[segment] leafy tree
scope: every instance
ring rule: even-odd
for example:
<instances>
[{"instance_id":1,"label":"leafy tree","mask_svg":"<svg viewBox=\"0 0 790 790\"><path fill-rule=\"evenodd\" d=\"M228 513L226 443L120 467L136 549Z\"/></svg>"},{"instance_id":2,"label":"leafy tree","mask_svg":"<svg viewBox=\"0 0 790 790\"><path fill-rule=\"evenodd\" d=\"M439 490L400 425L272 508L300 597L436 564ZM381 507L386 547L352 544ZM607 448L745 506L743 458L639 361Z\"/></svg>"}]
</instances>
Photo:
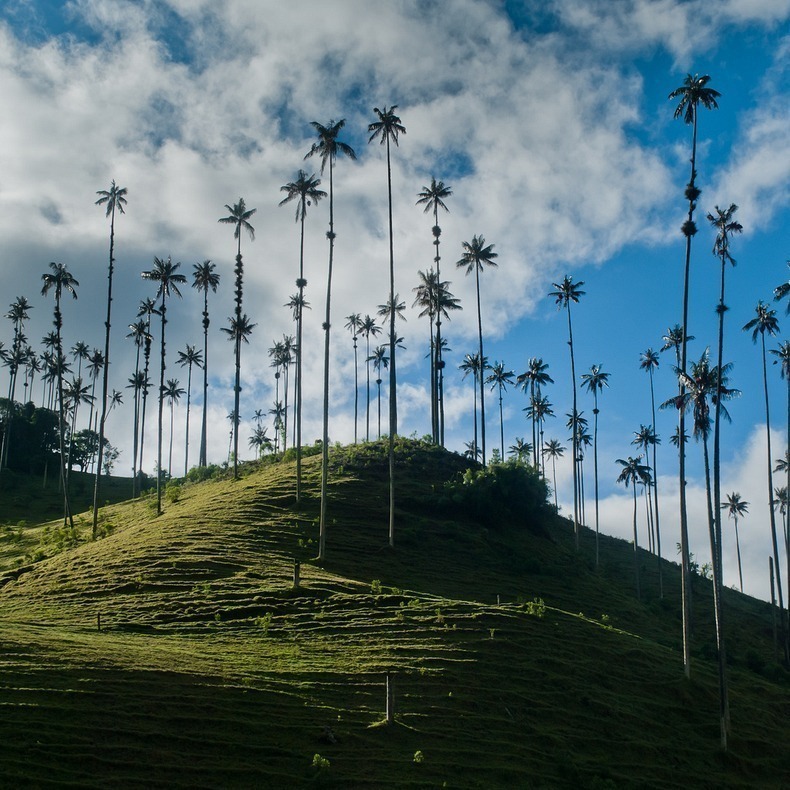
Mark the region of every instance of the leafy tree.
<instances>
[{"instance_id":1,"label":"leafy tree","mask_svg":"<svg viewBox=\"0 0 790 790\"><path fill-rule=\"evenodd\" d=\"M648 461L648 454L651 448L655 450L656 445L660 444L660 439L656 434L652 425L646 425L642 424L638 431L634 432L634 437L632 444L643 450L646 464L651 473L651 477L654 477L654 472ZM647 501L648 513L649 537L650 540L649 551L658 551L654 547L656 543L654 535L654 514L652 505L651 486L646 486L645 491Z\"/></svg>"},{"instance_id":2,"label":"leafy tree","mask_svg":"<svg viewBox=\"0 0 790 790\"><path fill-rule=\"evenodd\" d=\"M272 444L271 439L267 436L265 428L260 425L257 425L252 434L249 440L249 447L255 449L258 459L262 457L264 450L271 452L272 448Z\"/></svg>"},{"instance_id":3,"label":"leafy tree","mask_svg":"<svg viewBox=\"0 0 790 790\"><path fill-rule=\"evenodd\" d=\"M509 447L509 453L517 462L528 465L530 456L533 451L533 445L526 441L521 437L516 437L514 444Z\"/></svg>"},{"instance_id":4,"label":"leafy tree","mask_svg":"<svg viewBox=\"0 0 790 790\"><path fill-rule=\"evenodd\" d=\"M692 240L697 231L694 221L694 212L701 192L696 185L696 154L699 105L707 109L718 108L717 99L721 94L707 86L711 78L707 75L687 75L682 84L668 95L669 100L678 100L673 117L677 119L682 117L685 123L692 126L692 146L690 164L690 177L685 190L685 196L688 202L687 218L681 229L685 239L685 254L683 283L682 334L679 349L679 369L684 375L687 369L688 315L691 248ZM682 441L679 445L679 483L682 577L683 621L683 662L685 676L690 678L690 567L686 494L685 445ZM679 415L678 434L685 436L685 416L682 411ZM726 749L726 733L722 732L723 745Z\"/></svg>"},{"instance_id":5,"label":"leafy tree","mask_svg":"<svg viewBox=\"0 0 790 790\"><path fill-rule=\"evenodd\" d=\"M583 280L575 284L569 275L565 275L561 283L553 283L556 290L548 294L553 297L559 309L566 309L568 320L569 342L573 401L572 410L573 415L577 414L576 379L571 314L571 303L578 303L581 297L586 293L580 289L583 284ZM572 441L572 454L574 461L574 528L577 550L579 542L580 495L579 488L580 481L578 476L576 460L579 454L579 450L576 439L577 432L573 430Z\"/></svg>"},{"instance_id":6,"label":"leafy tree","mask_svg":"<svg viewBox=\"0 0 790 790\"><path fill-rule=\"evenodd\" d=\"M12 321L14 328L14 333L11 350L5 354L4 362L9 368L8 410L6 414L6 429L3 436L3 443L0 447L0 470L7 465L10 440L12 416L12 407L14 400L18 369L24 358L24 349L26 345L26 340L24 334L24 323L29 317L29 310L33 308L25 297L17 297L11 304L6 317Z\"/></svg>"},{"instance_id":7,"label":"leafy tree","mask_svg":"<svg viewBox=\"0 0 790 790\"><path fill-rule=\"evenodd\" d=\"M54 293L55 304L54 313L54 323L57 339L55 353L59 365L57 378L59 427L58 432L60 463L60 475L64 498L64 524L73 530L74 526L70 505L66 472L65 433L66 429L62 363L64 358L62 339L62 327L61 298L64 292L69 293L76 299L76 288L80 285L64 264L52 262L50 266L50 272L42 275L43 282L42 295L46 296L51 289Z\"/></svg>"},{"instance_id":8,"label":"leafy tree","mask_svg":"<svg viewBox=\"0 0 790 790\"><path fill-rule=\"evenodd\" d=\"M353 148L337 138L345 124L345 119L336 122L332 120L326 126L314 121L310 123L318 137L304 158L317 155L321 158L321 175L329 163L329 229L327 236L329 243L329 257L327 277L327 292L325 320L323 326L325 334L323 397L322 466L321 477L321 498L319 524L319 559L325 559L326 549L326 525L328 466L328 454L329 388L331 291L333 267L335 234L334 229L334 201L333 176L334 164L338 154L344 155L353 160L357 158Z\"/></svg>"},{"instance_id":9,"label":"leafy tree","mask_svg":"<svg viewBox=\"0 0 790 790\"><path fill-rule=\"evenodd\" d=\"M546 418L555 416L552 406L552 404L546 396L541 396L538 389L535 396L531 397L529 405L524 410L527 416L533 423L537 425L538 449L536 452L540 452L541 456L541 462L539 467L536 463L535 468L540 470L545 477L545 466L544 455L542 451L543 445L544 430L543 426Z\"/></svg>"},{"instance_id":10,"label":"leafy tree","mask_svg":"<svg viewBox=\"0 0 790 790\"><path fill-rule=\"evenodd\" d=\"M471 243L465 241L461 243L464 252L461 258L456 263L457 267L465 267L467 275L474 271L475 275L478 320L479 358L484 361L482 326L479 273L487 266L495 267L498 265L494 259L498 257L498 253L493 252L494 244L486 245L484 236L474 236ZM481 436L482 461L484 466L486 461L485 423L485 403L482 374L479 379L480 392Z\"/></svg>"},{"instance_id":11,"label":"leafy tree","mask_svg":"<svg viewBox=\"0 0 790 790\"><path fill-rule=\"evenodd\" d=\"M235 314L234 318L236 326L240 326L242 322L243 276L243 264L241 250L241 233L242 229L246 231L252 241L254 238L254 229L249 220L256 213L257 209L247 209L244 199L240 197L238 203L231 206L226 203L225 208L229 211L229 215L218 219L220 223L234 225L234 239L238 241L235 269ZM240 381L241 359L241 340L237 339L234 346L235 358L234 412L236 416L234 431L238 426L240 412L239 406L241 386ZM233 441L234 445L233 468L234 479L238 479L238 435L234 433Z\"/></svg>"},{"instance_id":12,"label":"leafy tree","mask_svg":"<svg viewBox=\"0 0 790 790\"><path fill-rule=\"evenodd\" d=\"M432 420L434 439L440 446L444 446L444 424L441 380L443 376L442 345L441 325L442 321L442 312L440 308L435 314L435 342L432 335L432 363L431 367L432 375L431 383L432 403ZM434 216L434 224L432 229L433 241L435 248L434 260L435 266L435 282L441 285L440 266L440 242L441 230L438 220L438 211L440 207L449 212L444 200L452 195L452 189L441 182L432 177L430 186L424 186L418 196L417 205L424 205L424 214L432 211Z\"/></svg>"},{"instance_id":13,"label":"leafy tree","mask_svg":"<svg viewBox=\"0 0 790 790\"><path fill-rule=\"evenodd\" d=\"M186 345L185 351L178 351L178 364L182 367L187 367L188 371L187 397L186 412L185 439L185 459L184 476L186 477L188 471L189 447L189 430L191 395L191 388L192 370L193 366L200 368L203 366L203 357L200 351L194 346Z\"/></svg>"},{"instance_id":14,"label":"leafy tree","mask_svg":"<svg viewBox=\"0 0 790 790\"><path fill-rule=\"evenodd\" d=\"M302 399L302 358L303 310L306 305L304 292L307 282L304 276L304 226L307 207L317 203L328 194L319 188L321 181L313 174L308 176L306 172L300 169L296 180L281 187L281 191L286 193L286 197L280 202L280 206L292 200L297 200L296 221L300 223L300 243L299 276L296 283L299 288L296 315L297 330L296 347L296 465L297 476L296 485L296 501L301 502L301 421Z\"/></svg>"},{"instance_id":15,"label":"leafy tree","mask_svg":"<svg viewBox=\"0 0 790 790\"><path fill-rule=\"evenodd\" d=\"M745 516L748 512L749 502L742 499L740 493L733 492L727 495L727 500L719 505L721 510L726 510L729 517L734 519L736 538L736 545L739 576L740 590L743 594L743 581L740 549L738 527L738 518Z\"/></svg>"},{"instance_id":16,"label":"leafy tree","mask_svg":"<svg viewBox=\"0 0 790 790\"><path fill-rule=\"evenodd\" d=\"M208 375L208 332L210 321L208 306L208 294L210 289L215 294L220 281L220 275L215 270L217 265L206 259L202 263L193 265L193 275L192 287L203 293L203 303L202 322L204 338L203 359L203 398L201 436L198 466L207 467L207 415Z\"/></svg>"},{"instance_id":17,"label":"leafy tree","mask_svg":"<svg viewBox=\"0 0 790 790\"><path fill-rule=\"evenodd\" d=\"M163 408L165 393L166 348L165 335L167 305L166 300L171 295L181 297L179 286L187 281L186 277L177 271L181 264L172 262L170 256L165 260L155 257L153 268L142 273L142 278L157 283L156 298L162 299L158 310L161 320L160 359L160 376L158 406L158 425L157 432L158 438L157 461L157 515L161 515L162 511L161 503L162 499L162 479L163 475L162 464Z\"/></svg>"},{"instance_id":18,"label":"leafy tree","mask_svg":"<svg viewBox=\"0 0 790 790\"><path fill-rule=\"evenodd\" d=\"M100 493L100 485L106 421L108 404L108 385L110 358L110 342L112 291L114 267L114 228L116 216L116 211L121 214L125 213L124 207L126 203L127 188L118 187L113 179L110 189L97 191L99 198L95 201L95 205L105 205L105 216L110 218L110 229L107 308L105 326L104 366L103 371L101 403L101 413L99 421L99 440L97 452L97 464L93 500L93 520L92 531L94 540L97 534Z\"/></svg>"}]
</instances>

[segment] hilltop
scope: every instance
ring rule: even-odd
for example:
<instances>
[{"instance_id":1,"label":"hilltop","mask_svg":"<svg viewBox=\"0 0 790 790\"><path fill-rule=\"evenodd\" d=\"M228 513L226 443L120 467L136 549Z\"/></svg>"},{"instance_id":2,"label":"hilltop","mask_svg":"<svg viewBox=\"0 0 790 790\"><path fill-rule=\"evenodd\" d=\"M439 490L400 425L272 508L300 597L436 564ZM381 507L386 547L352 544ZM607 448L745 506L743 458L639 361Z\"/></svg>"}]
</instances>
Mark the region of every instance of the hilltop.
<instances>
[{"instance_id":1,"label":"hilltop","mask_svg":"<svg viewBox=\"0 0 790 790\"><path fill-rule=\"evenodd\" d=\"M238 481L221 477L173 488L160 518L147 497L102 508L100 541L87 541L87 530L58 539L57 523L6 528L0 560L0 645L2 660L0 785L74 784L83 787L433 787L693 787L786 786L790 780L785 748L790 734L790 683L774 656L769 605L725 590L730 659L732 738L727 756L718 750L717 689L709 581L696 578L692 681L683 679L680 648L679 568L663 563L665 598L659 596L655 557L642 553L642 600L634 595L632 545L601 536L601 568L594 569L594 535L585 529L577 552L571 526L545 503L539 480L512 466L482 477L461 457L416 441L398 440L396 547L387 547L387 470L383 443L333 450L326 562L316 563L319 458L305 458L306 497L298 508L294 499L294 465L288 461L249 464ZM395 724L384 724L387 674L394 693ZM300 561L300 585L293 586L294 560Z\"/></svg>"}]
</instances>

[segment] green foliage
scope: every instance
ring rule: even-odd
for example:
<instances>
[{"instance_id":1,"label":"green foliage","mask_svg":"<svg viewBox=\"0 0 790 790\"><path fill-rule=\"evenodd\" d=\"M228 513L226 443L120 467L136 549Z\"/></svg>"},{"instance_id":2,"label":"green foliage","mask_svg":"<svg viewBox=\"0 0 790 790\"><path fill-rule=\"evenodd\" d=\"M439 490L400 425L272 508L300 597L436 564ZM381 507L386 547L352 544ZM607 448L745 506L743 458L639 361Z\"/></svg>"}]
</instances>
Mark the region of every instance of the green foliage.
<instances>
[{"instance_id":1,"label":"green foliage","mask_svg":"<svg viewBox=\"0 0 790 790\"><path fill-rule=\"evenodd\" d=\"M273 612L266 612L265 614L256 618L255 622L256 626L260 628L263 631L264 635L267 635L273 619Z\"/></svg>"},{"instance_id":2,"label":"green foliage","mask_svg":"<svg viewBox=\"0 0 790 790\"><path fill-rule=\"evenodd\" d=\"M312 763L312 767L321 771L328 770L331 764L328 758L322 757L319 753L315 753L313 757Z\"/></svg>"},{"instance_id":3,"label":"green foliage","mask_svg":"<svg viewBox=\"0 0 790 790\"><path fill-rule=\"evenodd\" d=\"M534 468L509 460L504 463L493 465L483 469L467 469L459 479L445 484L445 489L452 507L468 517L472 517L489 527L501 530L516 528L526 528L535 532L543 532L551 511L548 504L548 488L545 482Z\"/></svg>"},{"instance_id":4,"label":"green foliage","mask_svg":"<svg viewBox=\"0 0 790 790\"><path fill-rule=\"evenodd\" d=\"M165 491L165 496L168 502L172 503L176 503L180 500L182 492L182 487L178 484L171 481L167 483Z\"/></svg>"},{"instance_id":5,"label":"green foliage","mask_svg":"<svg viewBox=\"0 0 790 790\"><path fill-rule=\"evenodd\" d=\"M424 760L424 755L422 751L420 750L416 750L414 754L413 761L416 763L422 763Z\"/></svg>"},{"instance_id":6,"label":"green foliage","mask_svg":"<svg viewBox=\"0 0 790 790\"><path fill-rule=\"evenodd\" d=\"M524 605L524 611L529 615L541 618L545 617L546 611L546 605L542 598L537 597L530 601L526 602Z\"/></svg>"},{"instance_id":7,"label":"green foliage","mask_svg":"<svg viewBox=\"0 0 790 790\"><path fill-rule=\"evenodd\" d=\"M374 579L371 583L371 593L375 595L382 595L382 585L380 579Z\"/></svg>"}]
</instances>

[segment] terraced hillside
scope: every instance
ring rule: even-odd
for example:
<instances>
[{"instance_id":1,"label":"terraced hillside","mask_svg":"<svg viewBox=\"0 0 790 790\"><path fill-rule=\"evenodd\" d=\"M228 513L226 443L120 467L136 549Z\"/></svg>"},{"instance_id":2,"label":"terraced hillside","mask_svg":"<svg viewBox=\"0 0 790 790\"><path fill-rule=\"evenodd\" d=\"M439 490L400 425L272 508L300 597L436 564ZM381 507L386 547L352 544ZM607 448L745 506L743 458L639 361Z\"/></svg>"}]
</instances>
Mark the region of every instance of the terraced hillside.
<instances>
[{"instance_id":1,"label":"terraced hillside","mask_svg":"<svg viewBox=\"0 0 790 790\"><path fill-rule=\"evenodd\" d=\"M592 539L587 532L577 554L567 523L538 506L531 518L508 506L489 518L458 502L443 484L467 465L461 458L411 442L400 442L396 549L386 548L386 467L382 445L335 451L326 563L316 565L318 458L305 460L307 501L295 507L293 465L283 461L251 472L238 481L214 480L185 487L158 519L146 500L105 507L101 541L39 541L43 526L5 537L0 562L0 786L159 787L611 787L781 787L789 784L790 686L774 658L768 606L729 591L733 745L728 756L718 753L716 682L707 583L698 579L694 674L685 682L678 657L678 569L664 564L665 599L658 599L654 559L643 555L644 594L637 602L632 587L632 547L622 541L604 540L602 569L590 567ZM394 723L385 724L387 675L393 692ZM294 560L301 561L301 582L294 588Z\"/></svg>"}]
</instances>

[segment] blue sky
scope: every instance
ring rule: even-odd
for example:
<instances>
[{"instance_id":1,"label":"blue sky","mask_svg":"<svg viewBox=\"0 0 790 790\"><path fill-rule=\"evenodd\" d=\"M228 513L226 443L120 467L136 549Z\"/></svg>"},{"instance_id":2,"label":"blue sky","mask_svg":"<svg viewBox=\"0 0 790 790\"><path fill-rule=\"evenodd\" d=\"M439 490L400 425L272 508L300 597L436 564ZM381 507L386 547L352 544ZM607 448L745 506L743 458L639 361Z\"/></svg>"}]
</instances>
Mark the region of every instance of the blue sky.
<instances>
[{"instance_id":1,"label":"blue sky","mask_svg":"<svg viewBox=\"0 0 790 790\"><path fill-rule=\"evenodd\" d=\"M256 241L245 241L245 308L257 326L243 357L242 444L246 449L253 410L271 408L274 382L267 353L274 340L295 330L284 304L295 290L299 236L291 207L278 208L280 190L301 167L317 173L317 160L302 161L312 142L310 122L346 118L346 141L357 149L357 162L339 161L336 170L336 265L333 306L331 439L353 439L353 358L344 315L372 313L387 298L386 173L382 147L366 143L373 107L396 104L407 131L393 157L396 287L409 306L403 332L407 349L399 359L401 431L427 434L427 327L410 305L418 271L432 264L431 221L414 202L433 175L453 187L442 235L442 273L466 308L444 326L451 348L447 386L448 445L459 450L471 437L471 385L453 371L477 342L473 279L454 269L464 240L481 233L499 254L498 266L481 277L486 355L521 373L532 355L544 358L556 383L546 392L559 416L571 409L565 318L546 295L565 273L585 282L586 295L574 311L578 374L599 363L612 377L601 398L600 469L603 531L630 536L631 494L615 485L616 459L632 454L633 432L650 421L647 376L639 370L639 355L680 319L685 187L691 130L673 117L667 95L689 73L710 73L721 107L700 117L698 183L703 190L693 251L690 356L715 343L718 267L704 213L737 202L744 233L732 242L738 266L728 271L727 359L735 363L731 383L742 391L724 435L724 491L738 490L753 505L742 531L748 590L765 598L769 547L760 359L741 327L787 276L790 178L790 2L786 0L625 0L402 2L376 6L362 0L332 3L226 2L6 2L0 11L0 279L4 303L25 294L35 306L27 334L35 340L49 330L51 305L39 296L40 277L50 260L65 262L81 283L78 302L65 308L66 340L101 346L108 226L94 196L114 179L129 190L128 210L117 226L118 287L114 310L112 383L120 389L134 368L134 350L124 336L141 299L153 293L140 277L155 255L181 261L185 274L206 257L216 262L225 280L212 304L210 459L225 459L233 371L231 348L219 330L232 310L233 238L216 220L241 196L255 208ZM305 329L305 437L319 437L327 210L326 201L308 213L306 245L309 313ZM665 555L672 556L677 538L675 456L668 442L676 417L664 411L658 416ZM188 287L171 312L170 355L201 338L199 294ZM692 548L704 562L708 555L698 447L691 446ZM508 391L505 400L505 444L529 433L523 393ZM123 450L118 469L131 467L131 406L113 413L109 438ZM776 447L782 448L785 387L774 367L770 384ZM674 394L671 361L663 356L655 387L660 401ZM736 583L733 537L727 531L725 583ZM499 436L494 395L487 402L489 448ZM559 467L558 490L567 513L571 468ZM547 424L547 435L567 440L563 419ZM8 344L10 324L0 334Z\"/></svg>"}]
</instances>

